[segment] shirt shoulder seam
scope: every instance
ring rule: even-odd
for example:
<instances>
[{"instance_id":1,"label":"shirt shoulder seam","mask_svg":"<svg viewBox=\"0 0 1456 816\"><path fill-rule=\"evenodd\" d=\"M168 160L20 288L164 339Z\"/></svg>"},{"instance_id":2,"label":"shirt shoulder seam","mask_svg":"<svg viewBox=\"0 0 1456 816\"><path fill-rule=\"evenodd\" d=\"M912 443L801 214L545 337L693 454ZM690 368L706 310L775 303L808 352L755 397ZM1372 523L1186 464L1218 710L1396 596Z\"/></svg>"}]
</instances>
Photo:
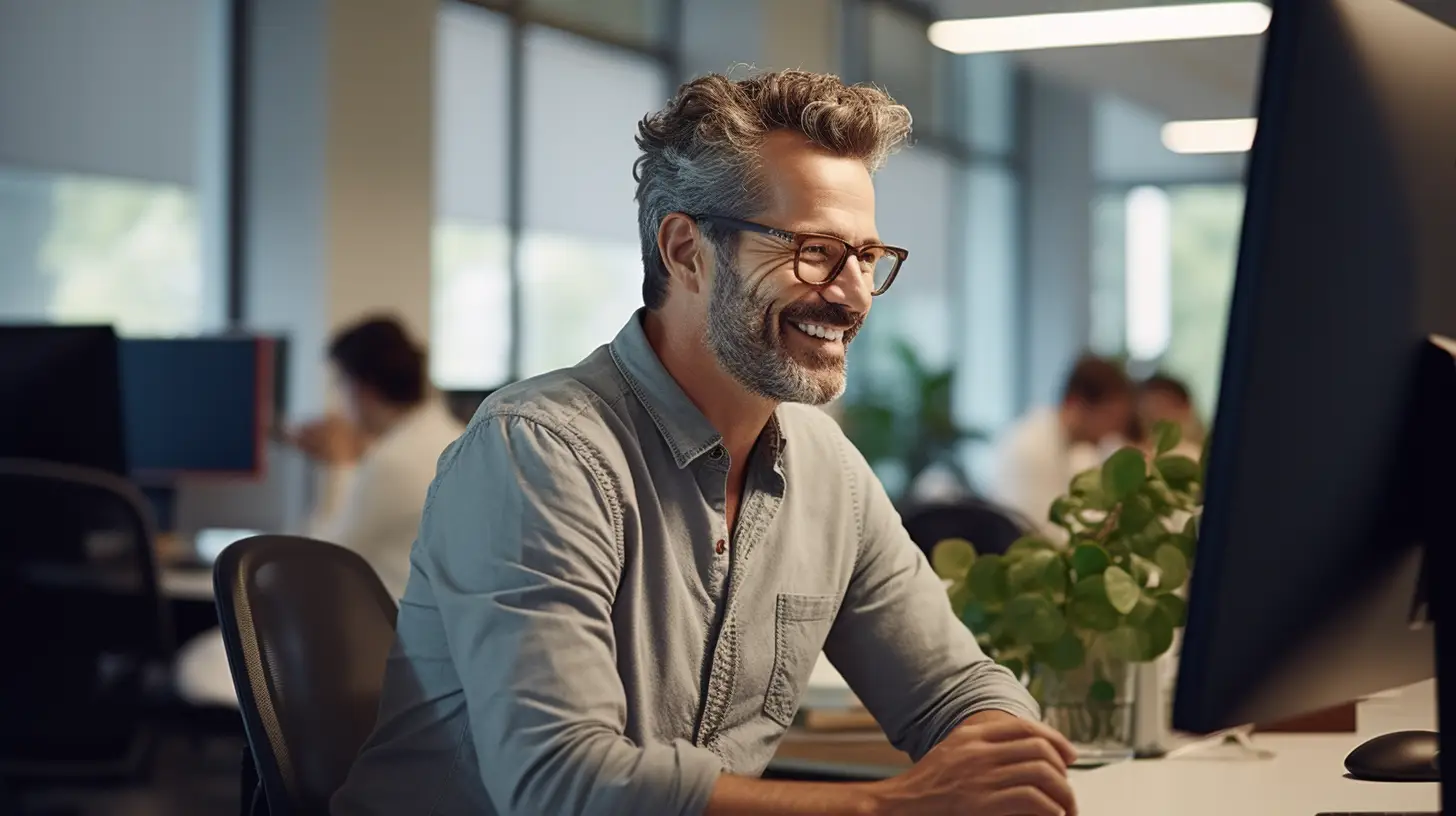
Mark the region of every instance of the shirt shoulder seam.
<instances>
[{"instance_id":1,"label":"shirt shoulder seam","mask_svg":"<svg viewBox=\"0 0 1456 816\"><path fill-rule=\"evenodd\" d=\"M601 450L572 424L544 416L539 413L511 407L493 409L477 426L504 418L514 418L534 425L560 440L586 467L595 488L607 510L612 527L618 568L625 564L625 540L620 480L608 464ZM581 410L571 415L572 419L580 415Z\"/></svg>"}]
</instances>

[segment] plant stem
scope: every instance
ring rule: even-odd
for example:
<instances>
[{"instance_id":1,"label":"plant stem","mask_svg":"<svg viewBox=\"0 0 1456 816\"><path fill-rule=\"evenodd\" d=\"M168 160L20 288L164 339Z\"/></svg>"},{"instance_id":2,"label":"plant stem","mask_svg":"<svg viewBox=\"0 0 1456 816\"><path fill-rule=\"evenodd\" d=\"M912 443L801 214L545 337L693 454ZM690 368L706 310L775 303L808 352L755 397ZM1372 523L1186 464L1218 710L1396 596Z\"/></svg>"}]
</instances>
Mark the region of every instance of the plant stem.
<instances>
[{"instance_id":1,"label":"plant stem","mask_svg":"<svg viewBox=\"0 0 1456 816\"><path fill-rule=\"evenodd\" d=\"M1124 503L1118 503L1109 513L1095 537L1098 542L1105 542L1106 540L1116 528L1121 514L1123 510Z\"/></svg>"}]
</instances>

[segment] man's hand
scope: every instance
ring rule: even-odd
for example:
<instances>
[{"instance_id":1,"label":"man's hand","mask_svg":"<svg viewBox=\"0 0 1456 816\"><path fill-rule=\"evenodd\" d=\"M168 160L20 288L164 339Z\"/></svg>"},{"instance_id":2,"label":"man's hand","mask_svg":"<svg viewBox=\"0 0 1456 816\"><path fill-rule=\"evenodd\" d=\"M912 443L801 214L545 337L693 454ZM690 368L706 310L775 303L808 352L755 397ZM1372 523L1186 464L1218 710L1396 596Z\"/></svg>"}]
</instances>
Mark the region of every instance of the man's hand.
<instances>
[{"instance_id":1,"label":"man's hand","mask_svg":"<svg viewBox=\"0 0 1456 816\"><path fill-rule=\"evenodd\" d=\"M876 785L877 812L887 814L947 814L983 816L1077 816L1077 807L1066 775L1068 764L1076 759L1076 751L1060 733L1040 723L1004 716L974 717L955 730L904 774Z\"/></svg>"}]
</instances>

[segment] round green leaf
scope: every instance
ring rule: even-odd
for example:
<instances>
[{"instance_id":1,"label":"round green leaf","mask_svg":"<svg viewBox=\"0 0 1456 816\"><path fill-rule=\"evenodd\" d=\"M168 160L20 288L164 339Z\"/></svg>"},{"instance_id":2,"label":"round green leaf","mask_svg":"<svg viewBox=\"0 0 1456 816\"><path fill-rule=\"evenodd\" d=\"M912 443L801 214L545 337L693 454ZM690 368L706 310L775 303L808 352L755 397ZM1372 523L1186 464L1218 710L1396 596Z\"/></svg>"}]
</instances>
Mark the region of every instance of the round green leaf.
<instances>
[{"instance_id":1,"label":"round green leaf","mask_svg":"<svg viewBox=\"0 0 1456 816\"><path fill-rule=\"evenodd\" d=\"M1100 574L1111 564L1108 555L1101 547L1094 544L1082 544L1077 546L1072 555L1072 567L1079 579Z\"/></svg>"},{"instance_id":2,"label":"round green leaf","mask_svg":"<svg viewBox=\"0 0 1456 816\"><path fill-rule=\"evenodd\" d=\"M1104 635L1104 642L1108 655L1115 659L1131 662L1140 662L1147 649L1145 645L1146 636L1140 629L1127 625L1122 625Z\"/></svg>"},{"instance_id":3,"label":"round green leaf","mask_svg":"<svg viewBox=\"0 0 1456 816\"><path fill-rule=\"evenodd\" d=\"M1006 596L1006 580L1005 567L1002 557L994 554L977 557L969 571L967 581L972 597L985 604L1000 603Z\"/></svg>"},{"instance_id":4,"label":"round green leaf","mask_svg":"<svg viewBox=\"0 0 1456 816\"><path fill-rule=\"evenodd\" d=\"M1043 573L1042 583L1046 590L1055 596L1061 596L1067 591L1068 581L1068 567L1064 557L1058 552L1047 564Z\"/></svg>"},{"instance_id":5,"label":"round green leaf","mask_svg":"<svg viewBox=\"0 0 1456 816\"><path fill-rule=\"evenodd\" d=\"M1158 586L1160 590L1169 591L1179 588L1184 584L1189 576L1188 562L1182 550L1172 544L1164 544L1157 552L1155 556L1156 563L1161 573Z\"/></svg>"},{"instance_id":6,"label":"round green leaf","mask_svg":"<svg viewBox=\"0 0 1456 816\"><path fill-rule=\"evenodd\" d=\"M1169 486L1176 490L1186 490L1193 484L1200 481L1201 473L1198 463L1185 456L1173 454L1165 454L1155 459L1155 466Z\"/></svg>"},{"instance_id":7,"label":"round green leaf","mask_svg":"<svg viewBox=\"0 0 1456 816\"><path fill-rule=\"evenodd\" d=\"M1111 566L1103 574L1106 590L1106 597L1113 608L1120 614L1126 615L1135 607L1142 593L1140 584L1126 571L1119 566Z\"/></svg>"},{"instance_id":8,"label":"round green leaf","mask_svg":"<svg viewBox=\"0 0 1456 816\"><path fill-rule=\"evenodd\" d=\"M1088 695L1089 701L1093 703L1104 704L1109 704L1115 701L1116 693L1116 688L1111 682L1105 679L1099 679L1090 684Z\"/></svg>"},{"instance_id":9,"label":"round green leaf","mask_svg":"<svg viewBox=\"0 0 1456 816\"><path fill-rule=\"evenodd\" d=\"M1172 645L1175 627L1172 620L1161 606L1157 606L1152 614L1141 625L1141 643L1143 651L1140 661L1152 661L1167 651Z\"/></svg>"},{"instance_id":10,"label":"round green leaf","mask_svg":"<svg viewBox=\"0 0 1456 816\"><path fill-rule=\"evenodd\" d=\"M1083 629L1102 632L1111 631L1119 625L1121 616L1111 605L1107 598L1103 574L1097 574L1080 580L1074 585L1068 609L1071 625Z\"/></svg>"},{"instance_id":11,"label":"round green leaf","mask_svg":"<svg viewBox=\"0 0 1456 816\"><path fill-rule=\"evenodd\" d=\"M983 631L989 622L990 614L983 603L972 600L964 605L959 614L961 621L973 632L979 633Z\"/></svg>"},{"instance_id":12,"label":"round green leaf","mask_svg":"<svg viewBox=\"0 0 1456 816\"><path fill-rule=\"evenodd\" d=\"M952 609L958 616L962 614L965 607L972 600L969 588L964 580L954 583L948 590L949 601Z\"/></svg>"},{"instance_id":13,"label":"round green leaf","mask_svg":"<svg viewBox=\"0 0 1456 816\"><path fill-rule=\"evenodd\" d=\"M1016 540L1007 550L1007 555L1041 551L1050 551L1055 550L1055 545L1045 539L1038 536L1025 536Z\"/></svg>"},{"instance_id":14,"label":"round green leaf","mask_svg":"<svg viewBox=\"0 0 1456 816\"><path fill-rule=\"evenodd\" d=\"M1161 455L1170 452L1180 444L1182 437L1181 427L1176 423L1168 421L1161 421L1155 424L1153 434L1156 440L1156 454Z\"/></svg>"},{"instance_id":15,"label":"round green leaf","mask_svg":"<svg viewBox=\"0 0 1456 816\"><path fill-rule=\"evenodd\" d=\"M1146 482L1147 472L1147 465L1142 453L1135 448L1123 448L1110 456L1102 466L1100 479L1103 492L1113 501L1120 502L1132 497Z\"/></svg>"},{"instance_id":16,"label":"round green leaf","mask_svg":"<svg viewBox=\"0 0 1456 816\"><path fill-rule=\"evenodd\" d=\"M1007 603L1004 613L1004 619L1010 632L1021 642L1036 644L1052 642L1060 636L1065 628L1064 618L1047 598L1033 594L1023 594L1013 598Z\"/></svg>"},{"instance_id":17,"label":"round green leaf","mask_svg":"<svg viewBox=\"0 0 1456 816\"><path fill-rule=\"evenodd\" d=\"M1145 587L1149 585L1152 575L1159 570L1158 564L1135 553L1130 556L1128 567L1129 572L1140 587Z\"/></svg>"},{"instance_id":18,"label":"round green leaf","mask_svg":"<svg viewBox=\"0 0 1456 816\"><path fill-rule=\"evenodd\" d=\"M1159 595L1157 601L1159 607L1163 609L1175 627L1180 627L1186 624L1187 607L1186 600L1172 593Z\"/></svg>"},{"instance_id":19,"label":"round green leaf","mask_svg":"<svg viewBox=\"0 0 1456 816\"><path fill-rule=\"evenodd\" d=\"M1070 516L1076 511L1073 503L1066 497L1060 497L1053 501L1048 514L1048 520L1052 523L1065 528L1070 527Z\"/></svg>"},{"instance_id":20,"label":"round green leaf","mask_svg":"<svg viewBox=\"0 0 1456 816\"><path fill-rule=\"evenodd\" d=\"M1081 667L1085 659L1085 648L1080 637L1072 629L1064 629L1063 633L1053 642L1037 646L1034 652L1035 660L1056 671L1070 671Z\"/></svg>"},{"instance_id":21,"label":"round green leaf","mask_svg":"<svg viewBox=\"0 0 1456 816\"><path fill-rule=\"evenodd\" d=\"M1077 474L1072 481L1070 487L1071 493L1076 496L1084 496L1102 492L1101 472L1097 469L1090 469Z\"/></svg>"},{"instance_id":22,"label":"round green leaf","mask_svg":"<svg viewBox=\"0 0 1456 816\"><path fill-rule=\"evenodd\" d=\"M1130 624L1141 625L1160 607L1157 601L1147 594L1143 594L1139 598L1137 603L1133 610L1126 615L1127 619Z\"/></svg>"},{"instance_id":23,"label":"round green leaf","mask_svg":"<svg viewBox=\"0 0 1456 816\"><path fill-rule=\"evenodd\" d=\"M1139 556L1148 559L1152 559L1157 550L1168 538L1168 534L1161 527L1151 526L1130 538L1131 550Z\"/></svg>"},{"instance_id":24,"label":"round green leaf","mask_svg":"<svg viewBox=\"0 0 1456 816\"><path fill-rule=\"evenodd\" d=\"M974 547L969 541L959 538L950 538L939 541L932 549L931 562L935 572L941 578L951 580L960 580L966 576L976 558L977 553Z\"/></svg>"},{"instance_id":25,"label":"round green leaf","mask_svg":"<svg viewBox=\"0 0 1456 816\"><path fill-rule=\"evenodd\" d=\"M1040 592L1048 589L1045 585L1045 577L1048 564L1059 559L1057 554L1048 550L1023 551L1014 555L1008 554L1006 560L1009 564L1007 571L1007 586L1010 593L1031 592Z\"/></svg>"},{"instance_id":26,"label":"round green leaf","mask_svg":"<svg viewBox=\"0 0 1456 816\"><path fill-rule=\"evenodd\" d=\"M1143 531L1153 525L1158 519L1150 500L1142 495L1136 495L1131 497L1123 503L1121 513L1118 520L1118 525L1120 529L1136 532Z\"/></svg>"}]
</instances>

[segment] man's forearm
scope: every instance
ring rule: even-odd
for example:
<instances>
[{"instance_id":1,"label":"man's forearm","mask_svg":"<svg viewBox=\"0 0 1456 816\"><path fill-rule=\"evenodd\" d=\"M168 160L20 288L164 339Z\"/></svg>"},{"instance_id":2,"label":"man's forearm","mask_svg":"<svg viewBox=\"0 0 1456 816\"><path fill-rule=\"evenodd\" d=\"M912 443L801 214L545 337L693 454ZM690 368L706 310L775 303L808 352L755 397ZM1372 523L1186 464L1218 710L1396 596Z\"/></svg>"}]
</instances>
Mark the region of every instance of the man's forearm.
<instances>
[{"instance_id":1,"label":"man's forearm","mask_svg":"<svg viewBox=\"0 0 1456 816\"><path fill-rule=\"evenodd\" d=\"M821 783L758 779L724 774L717 780L706 810L706 816L795 816L799 814L818 816L873 816L876 812L876 783Z\"/></svg>"}]
</instances>

